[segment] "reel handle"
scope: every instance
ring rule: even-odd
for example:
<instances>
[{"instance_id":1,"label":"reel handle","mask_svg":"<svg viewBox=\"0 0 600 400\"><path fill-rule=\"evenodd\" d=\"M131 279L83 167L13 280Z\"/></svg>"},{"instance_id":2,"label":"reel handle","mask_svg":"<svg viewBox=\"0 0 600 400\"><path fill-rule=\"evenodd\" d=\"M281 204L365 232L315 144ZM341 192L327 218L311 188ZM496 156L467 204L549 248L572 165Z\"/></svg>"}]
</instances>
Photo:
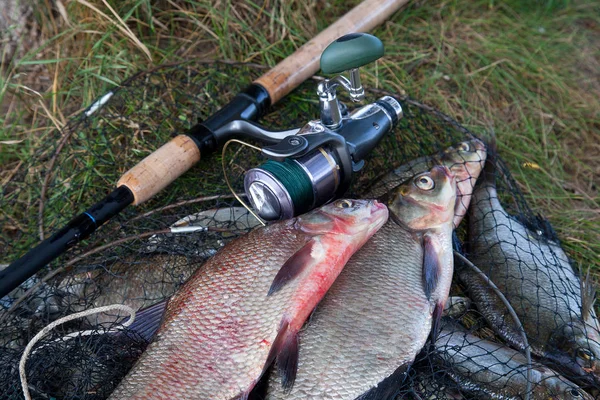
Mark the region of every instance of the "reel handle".
<instances>
[{"instance_id":1,"label":"reel handle","mask_svg":"<svg viewBox=\"0 0 600 400\"><path fill-rule=\"evenodd\" d=\"M395 12L408 3L408 0L364 0L337 21L301 47L291 56L282 61L271 70L253 82L262 86L268 91L272 104L277 102L297 86L309 78L318 71L320 57L323 50L333 41L337 39L342 35L351 32L369 31L380 25Z\"/></svg>"},{"instance_id":2,"label":"reel handle","mask_svg":"<svg viewBox=\"0 0 600 400\"><path fill-rule=\"evenodd\" d=\"M321 70L326 74L336 74L349 70L358 68L377 60L384 55L384 46L380 39L372 35L364 33L352 33L343 36L334 41L323 51L320 61Z\"/></svg>"}]
</instances>

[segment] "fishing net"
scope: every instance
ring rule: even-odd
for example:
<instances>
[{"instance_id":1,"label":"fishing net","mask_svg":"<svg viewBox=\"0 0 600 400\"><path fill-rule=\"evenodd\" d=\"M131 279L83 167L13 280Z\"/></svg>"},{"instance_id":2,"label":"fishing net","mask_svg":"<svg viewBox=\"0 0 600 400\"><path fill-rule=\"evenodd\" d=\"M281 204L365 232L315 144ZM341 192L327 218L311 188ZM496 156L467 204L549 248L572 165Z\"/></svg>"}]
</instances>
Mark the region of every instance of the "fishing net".
<instances>
[{"instance_id":1,"label":"fishing net","mask_svg":"<svg viewBox=\"0 0 600 400\"><path fill-rule=\"evenodd\" d=\"M233 197L224 179L219 153L205 159L148 202L128 208L87 239L0 300L0 397L9 399L22 398L18 364L27 343L45 327L61 317L112 304L124 304L137 311L170 297L196 269L228 242L258 225ZM35 154L20 165L2 191L0 202L3 218L0 245L3 249L0 262L7 264L66 223L74 215L106 195L121 175L159 146L210 115L263 72L264 67L250 64L195 61L164 66L137 74L102 98L102 107L95 104L70 121L62 130L50 131L40 138ZM127 328L117 329L129 314L122 308L75 319L57 326L33 347L25 368L31 395L37 399L106 399L144 350L150 339ZM350 189L349 197L360 197L373 190L382 174L418 158L439 155L450 146L472 139L473 135L454 120L428 106L408 98L399 98L405 113L397 128L387 136L371 155ZM427 346L398 390L398 398L499 398L475 379L462 378L471 371L452 362L442 347ZM497 191L505 210L515 216L514 220L528 229L517 244L511 237L498 237L519 249L518 255L527 254L540 258L536 248L548 242L559 243L548 223L531 211L501 160L494 156ZM318 118L318 105L315 90L318 78L307 81L274 107L260 123L272 130L286 130ZM225 155L226 172L236 193L243 193L243 172L265 161L249 147L231 145ZM505 325L492 326L480 310L464 312L477 317L458 317L440 333L440 339L459 326L480 338L503 344L508 341L499 335ZM557 270L541 289L559 302L566 295L577 298L579 276L561 274L562 268L570 268L568 261L542 260ZM484 235L472 236L466 227L477 223L470 215L457 231L467 256L487 252L473 245ZM581 317L581 300L568 303L572 320L556 322L561 329ZM515 292L509 298L515 308L526 301L528 309L542 307L531 302L535 297L520 299ZM195 232L183 234L169 233L169 226L202 226ZM494 360L478 358L482 370L507 362L501 356ZM366 103L392 93L368 88ZM453 290L464 295L471 293L467 283L458 280ZM522 367L505 370L506 374L524 375ZM507 228L499 233L517 232L513 226L501 221ZM558 338L551 337L549 348L558 348ZM507 252L502 261L515 260L515 255ZM494 268L509 268L503 264L494 264ZM478 265L487 273L490 265ZM520 259L521 268L531 269ZM511 325L502 313L503 324ZM531 333L530 340L543 336ZM533 383L533 389L546 383ZM411 174L422 172L415 167Z\"/></svg>"}]
</instances>

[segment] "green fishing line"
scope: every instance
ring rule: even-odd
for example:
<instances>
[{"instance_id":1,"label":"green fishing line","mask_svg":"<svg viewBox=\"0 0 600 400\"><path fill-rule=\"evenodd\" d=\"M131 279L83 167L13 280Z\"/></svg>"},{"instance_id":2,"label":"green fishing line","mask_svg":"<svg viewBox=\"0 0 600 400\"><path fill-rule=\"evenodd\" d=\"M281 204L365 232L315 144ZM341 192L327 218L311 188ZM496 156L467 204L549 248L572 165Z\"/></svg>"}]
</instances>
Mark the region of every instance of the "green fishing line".
<instances>
[{"instance_id":1,"label":"green fishing line","mask_svg":"<svg viewBox=\"0 0 600 400\"><path fill-rule=\"evenodd\" d=\"M292 200L297 214L306 212L312 205L314 201L314 195L311 180L303 169L295 162L287 158L284 162L268 161L259 168L269 172L278 179L287 190Z\"/></svg>"}]
</instances>

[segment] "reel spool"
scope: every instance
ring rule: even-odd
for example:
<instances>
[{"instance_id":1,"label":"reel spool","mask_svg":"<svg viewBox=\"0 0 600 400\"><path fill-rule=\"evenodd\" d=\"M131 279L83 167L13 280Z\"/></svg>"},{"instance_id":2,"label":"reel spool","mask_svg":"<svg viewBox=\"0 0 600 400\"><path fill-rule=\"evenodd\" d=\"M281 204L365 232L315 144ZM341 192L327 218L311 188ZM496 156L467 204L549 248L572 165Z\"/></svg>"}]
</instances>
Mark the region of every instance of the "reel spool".
<instances>
[{"instance_id":1,"label":"reel spool","mask_svg":"<svg viewBox=\"0 0 600 400\"><path fill-rule=\"evenodd\" d=\"M282 162L270 160L258 167L250 170L246 173L244 180L244 188L253 206L262 218L269 220L286 219L305 212L330 200L337 191L340 183L340 173L338 164L333 151L319 147L317 151L297 159L287 159Z\"/></svg>"}]
</instances>

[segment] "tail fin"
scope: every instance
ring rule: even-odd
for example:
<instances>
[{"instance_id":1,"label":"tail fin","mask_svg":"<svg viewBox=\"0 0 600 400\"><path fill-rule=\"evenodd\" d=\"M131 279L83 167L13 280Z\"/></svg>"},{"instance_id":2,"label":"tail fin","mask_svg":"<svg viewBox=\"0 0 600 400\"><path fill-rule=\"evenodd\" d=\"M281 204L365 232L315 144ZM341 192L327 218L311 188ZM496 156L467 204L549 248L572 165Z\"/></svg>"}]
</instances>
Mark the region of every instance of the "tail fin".
<instances>
[{"instance_id":1,"label":"tail fin","mask_svg":"<svg viewBox=\"0 0 600 400\"><path fill-rule=\"evenodd\" d=\"M495 164L495 160L488 157L486 160L484 168L477 181L477 183L482 187L496 187L496 180L497 170Z\"/></svg>"},{"instance_id":2,"label":"tail fin","mask_svg":"<svg viewBox=\"0 0 600 400\"><path fill-rule=\"evenodd\" d=\"M496 179L497 171L496 165L498 160L497 153L497 145L496 138L494 130L490 128L488 135L482 139L486 147L487 155L485 165L483 170L478 180L478 183L483 186L488 186L495 187L496 183Z\"/></svg>"},{"instance_id":3,"label":"tail fin","mask_svg":"<svg viewBox=\"0 0 600 400\"><path fill-rule=\"evenodd\" d=\"M491 126L484 136L480 137L482 138L478 138L483 141L486 147L487 152L493 156L498 153L497 152L497 142L495 132L494 130Z\"/></svg>"}]
</instances>

